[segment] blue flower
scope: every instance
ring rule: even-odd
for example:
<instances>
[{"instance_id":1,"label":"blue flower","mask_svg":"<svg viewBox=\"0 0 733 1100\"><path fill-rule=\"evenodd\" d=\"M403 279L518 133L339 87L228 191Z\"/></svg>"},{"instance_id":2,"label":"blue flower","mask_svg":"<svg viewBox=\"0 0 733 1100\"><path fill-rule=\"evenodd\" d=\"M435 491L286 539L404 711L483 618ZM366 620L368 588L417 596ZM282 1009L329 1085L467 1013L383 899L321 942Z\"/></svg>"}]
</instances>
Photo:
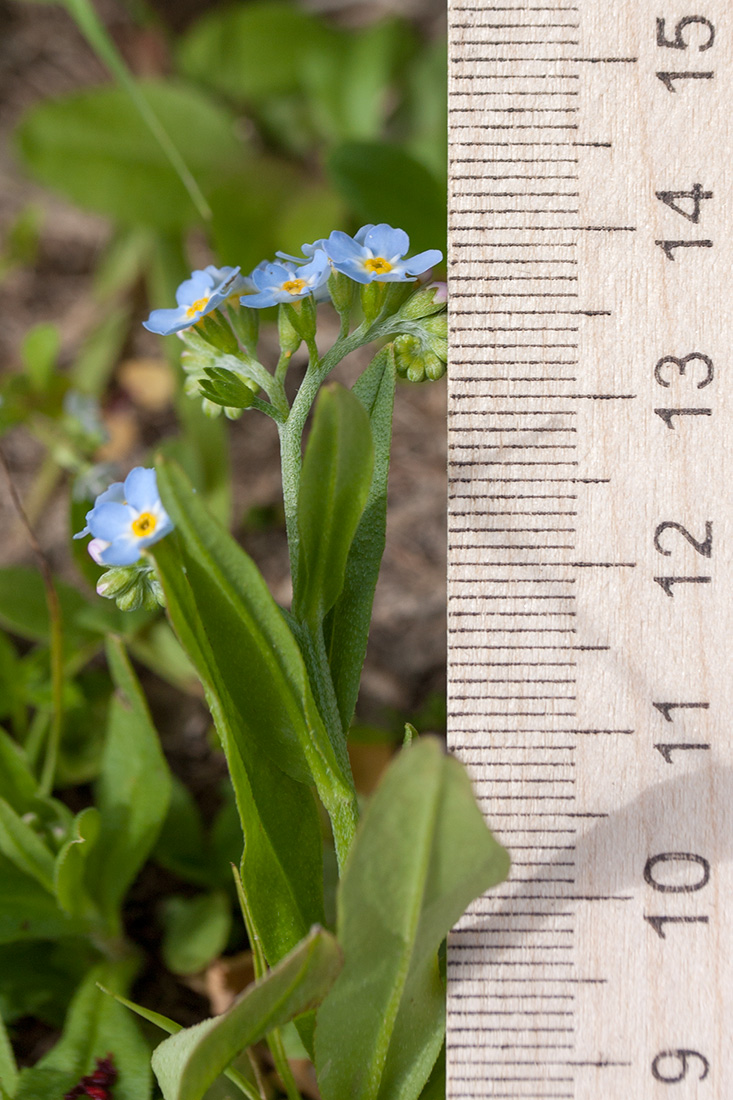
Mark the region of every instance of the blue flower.
<instances>
[{"instance_id":1,"label":"blue flower","mask_svg":"<svg viewBox=\"0 0 733 1100\"><path fill-rule=\"evenodd\" d=\"M158 491L155 470L136 466L123 482L114 483L98 497L93 508L86 515L87 526L73 538L81 538L89 534L95 536L89 546L90 554L98 564L116 566L131 565L138 561L145 549L158 541L173 530L173 525L163 507Z\"/></svg>"},{"instance_id":2,"label":"blue flower","mask_svg":"<svg viewBox=\"0 0 733 1100\"><path fill-rule=\"evenodd\" d=\"M318 297L318 292L326 285L330 272L330 264L324 251L317 249L310 261L299 266L291 262L260 265L254 271L251 277L258 292L240 298L241 305L253 308L263 308L282 303L291 303L305 297L311 293Z\"/></svg>"},{"instance_id":3,"label":"blue flower","mask_svg":"<svg viewBox=\"0 0 733 1100\"><path fill-rule=\"evenodd\" d=\"M202 270L193 271L191 278L183 282L176 291L177 309L154 309L147 321L143 322L144 327L150 331L160 335L169 335L191 326L218 307L229 297L241 293L246 284L245 278L239 275L240 268L224 267L219 269L211 265Z\"/></svg>"},{"instance_id":4,"label":"blue flower","mask_svg":"<svg viewBox=\"0 0 733 1100\"><path fill-rule=\"evenodd\" d=\"M353 238L340 231L333 231L323 246L335 269L360 283L410 281L442 260L442 252L433 248L408 259L404 258L409 249L409 237L404 231L382 224L363 227Z\"/></svg>"}]
</instances>

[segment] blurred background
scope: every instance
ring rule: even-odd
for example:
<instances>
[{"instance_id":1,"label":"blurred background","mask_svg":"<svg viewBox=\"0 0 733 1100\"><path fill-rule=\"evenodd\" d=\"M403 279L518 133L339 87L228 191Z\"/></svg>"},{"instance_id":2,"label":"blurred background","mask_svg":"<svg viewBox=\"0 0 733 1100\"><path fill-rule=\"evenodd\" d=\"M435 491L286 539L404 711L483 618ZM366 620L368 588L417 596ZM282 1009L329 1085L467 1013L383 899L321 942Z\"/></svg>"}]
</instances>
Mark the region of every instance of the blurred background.
<instances>
[{"instance_id":1,"label":"blurred background","mask_svg":"<svg viewBox=\"0 0 733 1100\"><path fill-rule=\"evenodd\" d=\"M97 0L76 6L90 15L84 33L62 4L0 0L0 443L40 544L65 587L63 598L89 618L97 569L71 539L96 492L162 448L176 456L260 566L278 600L288 602L288 584L276 431L267 419L247 412L238 422L205 419L197 402L181 396L180 341L153 337L140 326L151 308L172 305L175 288L194 266L231 264L247 271L279 249L291 252L338 227L353 233L362 223L384 221L409 231L413 250L446 246L446 57L444 4L439 0L262 0L216 3L205 0ZM409 719L423 732L445 729L445 382L398 386L386 551L353 743L358 784L367 793ZM218 827L223 862L237 845L236 824L222 786L226 772L191 674L160 617L131 616L123 624L171 766L194 800L204 824ZM0 483L0 723L20 726L48 706L44 625L30 612L44 600L27 538ZM174 860L161 853L132 890L127 930L152 956L135 998L186 1023L201 1018L212 989L166 976L156 962L164 919L150 901L166 891L184 891ZM73 810L85 805L95 776L109 683L88 631L72 617L78 649L89 648L71 687L61 762L62 796ZM12 983L0 987L2 1015L24 1025L14 1033L22 1060L31 1063L48 1047L63 1016L64 994L31 996ZM140 115L134 96L142 93L200 188L199 208ZM105 49L123 62L128 77L114 79Z\"/></svg>"}]
</instances>

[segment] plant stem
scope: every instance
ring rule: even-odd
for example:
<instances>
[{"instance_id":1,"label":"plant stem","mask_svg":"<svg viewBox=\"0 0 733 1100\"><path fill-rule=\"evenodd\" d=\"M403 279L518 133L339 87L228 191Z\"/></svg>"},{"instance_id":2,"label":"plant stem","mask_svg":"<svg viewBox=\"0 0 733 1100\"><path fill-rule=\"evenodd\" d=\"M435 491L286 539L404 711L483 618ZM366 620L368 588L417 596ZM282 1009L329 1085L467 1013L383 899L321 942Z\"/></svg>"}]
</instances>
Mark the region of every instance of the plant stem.
<instances>
[{"instance_id":1,"label":"plant stem","mask_svg":"<svg viewBox=\"0 0 733 1100\"><path fill-rule=\"evenodd\" d=\"M26 514L16 488L4 453L0 449L0 461L14 507L25 530L32 549L38 563L44 586L49 617L50 633L50 654L53 714L44 763L40 781L40 795L47 795L51 793L55 776L63 722L63 694L64 678L63 655L63 636L61 608L51 569Z\"/></svg>"}]
</instances>

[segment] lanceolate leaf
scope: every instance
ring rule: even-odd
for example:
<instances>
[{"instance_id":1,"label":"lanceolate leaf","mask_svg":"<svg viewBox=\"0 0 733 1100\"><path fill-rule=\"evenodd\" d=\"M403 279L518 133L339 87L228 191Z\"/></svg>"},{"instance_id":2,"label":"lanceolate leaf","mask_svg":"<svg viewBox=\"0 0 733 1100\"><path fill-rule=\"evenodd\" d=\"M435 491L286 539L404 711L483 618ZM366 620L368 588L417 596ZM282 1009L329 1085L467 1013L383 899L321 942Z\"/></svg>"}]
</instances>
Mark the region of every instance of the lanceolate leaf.
<instances>
[{"instance_id":1,"label":"lanceolate leaf","mask_svg":"<svg viewBox=\"0 0 733 1100\"><path fill-rule=\"evenodd\" d=\"M318 1013L316 1027L316 1063L322 1100L416 1100L440 1051L444 1029L444 993L438 969L437 953L440 943L470 901L506 876L510 860L505 850L492 838L474 801L468 777L458 762L444 755L437 740L426 739L404 750L391 766L371 802L358 831L341 884L338 899L338 938L344 953L344 969Z\"/></svg>"},{"instance_id":2,"label":"lanceolate leaf","mask_svg":"<svg viewBox=\"0 0 733 1100\"><path fill-rule=\"evenodd\" d=\"M98 790L98 805L101 815L99 836L90 857L87 884L111 926L116 927L119 906L126 890L151 851L166 815L170 796L170 774L137 679L119 641L110 639L107 646L107 654L117 691L110 704L110 714Z\"/></svg>"},{"instance_id":3,"label":"lanceolate leaf","mask_svg":"<svg viewBox=\"0 0 733 1100\"><path fill-rule=\"evenodd\" d=\"M302 469L298 504L299 554L298 584L293 601L293 612L315 629L319 628L325 614L335 603L343 587L346 564L353 538L362 515L371 483L374 456L369 419L362 404L350 391L338 384L322 389L316 404L313 426L307 444Z\"/></svg>"},{"instance_id":4,"label":"lanceolate leaf","mask_svg":"<svg viewBox=\"0 0 733 1100\"><path fill-rule=\"evenodd\" d=\"M178 468L163 462L158 469L158 482L166 509L178 529L186 575L200 625L195 630L205 633L222 683L235 706L243 736L257 745L277 767L298 781L315 784L330 814L350 798L351 788L338 763L312 694L300 648L253 561L205 509Z\"/></svg>"},{"instance_id":5,"label":"lanceolate leaf","mask_svg":"<svg viewBox=\"0 0 733 1100\"><path fill-rule=\"evenodd\" d=\"M332 676L344 730L348 728L354 713L370 627L373 601L385 542L388 478L395 385L395 370L392 349L389 345L381 351L353 386L353 391L369 414L374 450L374 468L366 504L348 554L342 591L324 626Z\"/></svg>"},{"instance_id":6,"label":"lanceolate leaf","mask_svg":"<svg viewBox=\"0 0 733 1100\"><path fill-rule=\"evenodd\" d=\"M166 1100L202 1100L207 1089L237 1055L272 1030L319 1004L332 984L341 966L341 955L335 939L323 929L315 929L294 951L262 979L249 987L231 1009L225 1013L179 1032L162 1043L153 1054L153 1067Z\"/></svg>"},{"instance_id":7,"label":"lanceolate leaf","mask_svg":"<svg viewBox=\"0 0 733 1100\"><path fill-rule=\"evenodd\" d=\"M174 629L206 687L207 698L230 770L245 840L241 877L251 903L255 925L269 963L273 966L305 935L312 924L323 920L322 883L323 874L321 829L317 808L310 790L281 771L261 749L242 724L242 718L223 683L207 637L200 622L193 595L172 541L168 538L155 547L156 561Z\"/></svg>"}]
</instances>

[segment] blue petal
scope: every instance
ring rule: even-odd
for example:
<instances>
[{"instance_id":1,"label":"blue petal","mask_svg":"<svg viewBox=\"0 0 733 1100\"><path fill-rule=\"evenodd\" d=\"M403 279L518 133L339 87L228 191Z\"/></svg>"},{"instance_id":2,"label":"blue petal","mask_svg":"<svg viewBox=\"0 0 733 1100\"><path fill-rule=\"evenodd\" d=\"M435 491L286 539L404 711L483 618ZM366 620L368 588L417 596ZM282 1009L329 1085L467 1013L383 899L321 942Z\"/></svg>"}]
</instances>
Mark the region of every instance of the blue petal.
<instances>
[{"instance_id":1,"label":"blue petal","mask_svg":"<svg viewBox=\"0 0 733 1100\"><path fill-rule=\"evenodd\" d=\"M269 263L264 266L257 269L252 273L252 277L255 284L259 290L266 290L279 286L285 281L293 276L291 269L282 264Z\"/></svg>"},{"instance_id":2,"label":"blue petal","mask_svg":"<svg viewBox=\"0 0 733 1100\"><path fill-rule=\"evenodd\" d=\"M405 260L403 265L405 270L412 275L418 275L429 269L442 261L443 255L441 251L436 249L429 249Z\"/></svg>"},{"instance_id":3,"label":"blue petal","mask_svg":"<svg viewBox=\"0 0 733 1100\"><path fill-rule=\"evenodd\" d=\"M179 306L187 306L204 296L208 296L212 289L215 281L207 271L197 270L192 273L192 277L178 286L176 293L176 300Z\"/></svg>"},{"instance_id":4,"label":"blue petal","mask_svg":"<svg viewBox=\"0 0 733 1100\"><path fill-rule=\"evenodd\" d=\"M330 271L330 265L329 260L324 251L318 250L309 263L299 268L297 272L298 277L307 279L311 285L320 285L327 278Z\"/></svg>"},{"instance_id":5,"label":"blue petal","mask_svg":"<svg viewBox=\"0 0 733 1100\"><path fill-rule=\"evenodd\" d=\"M111 542L131 531L131 525L133 517L129 508L125 505L112 502L106 502L93 509L87 516L89 527L93 536Z\"/></svg>"},{"instance_id":6,"label":"blue petal","mask_svg":"<svg viewBox=\"0 0 733 1100\"><path fill-rule=\"evenodd\" d=\"M335 270L346 275L353 280L361 284L366 284L374 281L375 276L371 272L367 272L364 267L364 257L360 255L357 257L352 257L342 260L334 260L333 263Z\"/></svg>"},{"instance_id":7,"label":"blue petal","mask_svg":"<svg viewBox=\"0 0 733 1100\"><path fill-rule=\"evenodd\" d=\"M124 483L120 482L116 482L111 484L108 488L98 495L95 501L94 507L87 512L86 517L87 524L83 531L73 535L73 539L80 539L90 534L91 530L88 525L90 517L94 509L105 503L110 502L124 504L126 499L125 494Z\"/></svg>"},{"instance_id":8,"label":"blue petal","mask_svg":"<svg viewBox=\"0 0 733 1100\"><path fill-rule=\"evenodd\" d=\"M119 566L134 564L141 557L141 550L140 541L130 533L129 536L121 536L112 542L108 548L100 552L99 557L101 562L106 565Z\"/></svg>"},{"instance_id":9,"label":"blue petal","mask_svg":"<svg viewBox=\"0 0 733 1100\"><path fill-rule=\"evenodd\" d=\"M175 309L158 309L152 311L148 320L143 322L143 326L149 331L159 335L169 335L190 326L192 322L187 316L187 311L185 305Z\"/></svg>"},{"instance_id":10,"label":"blue petal","mask_svg":"<svg viewBox=\"0 0 733 1100\"><path fill-rule=\"evenodd\" d=\"M365 249L345 233L341 231L333 231L324 245L324 250L329 259L336 264L359 258L365 258Z\"/></svg>"},{"instance_id":11,"label":"blue petal","mask_svg":"<svg viewBox=\"0 0 733 1100\"><path fill-rule=\"evenodd\" d=\"M127 503L137 512L152 511L160 502L160 496L158 490L155 470L150 468L136 467L128 474L124 484Z\"/></svg>"},{"instance_id":12,"label":"blue petal","mask_svg":"<svg viewBox=\"0 0 733 1100\"><path fill-rule=\"evenodd\" d=\"M368 232L374 228L373 222L361 227L354 236L354 240L358 243L363 245Z\"/></svg>"},{"instance_id":13,"label":"blue petal","mask_svg":"<svg viewBox=\"0 0 733 1100\"><path fill-rule=\"evenodd\" d=\"M240 298L240 305L253 308L265 308L277 304L278 300L276 289L268 288L254 294L246 295Z\"/></svg>"},{"instance_id":14,"label":"blue petal","mask_svg":"<svg viewBox=\"0 0 733 1100\"><path fill-rule=\"evenodd\" d=\"M409 249L409 238L405 231L400 229L395 229L384 223L380 223L372 228L365 236L364 244L375 255L390 259L404 256Z\"/></svg>"}]
</instances>

